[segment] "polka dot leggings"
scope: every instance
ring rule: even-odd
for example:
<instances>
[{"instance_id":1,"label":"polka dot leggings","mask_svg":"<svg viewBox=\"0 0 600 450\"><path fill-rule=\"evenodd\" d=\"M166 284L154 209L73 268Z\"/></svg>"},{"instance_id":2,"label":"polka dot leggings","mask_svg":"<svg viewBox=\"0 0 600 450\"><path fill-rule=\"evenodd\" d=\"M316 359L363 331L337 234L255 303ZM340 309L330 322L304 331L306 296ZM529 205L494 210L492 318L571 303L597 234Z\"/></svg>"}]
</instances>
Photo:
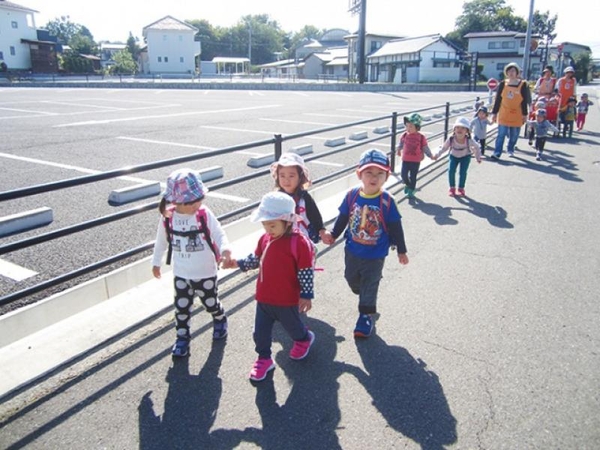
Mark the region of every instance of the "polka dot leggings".
<instances>
[{"instance_id":1,"label":"polka dot leggings","mask_svg":"<svg viewBox=\"0 0 600 450\"><path fill-rule=\"evenodd\" d=\"M174 305L176 310L175 313L176 331L178 339L190 339L189 325L194 297L198 296L206 310L212 315L214 321L219 321L225 319L225 312L218 298L217 281L216 277L197 280L191 280L175 277L174 280L175 296Z\"/></svg>"}]
</instances>

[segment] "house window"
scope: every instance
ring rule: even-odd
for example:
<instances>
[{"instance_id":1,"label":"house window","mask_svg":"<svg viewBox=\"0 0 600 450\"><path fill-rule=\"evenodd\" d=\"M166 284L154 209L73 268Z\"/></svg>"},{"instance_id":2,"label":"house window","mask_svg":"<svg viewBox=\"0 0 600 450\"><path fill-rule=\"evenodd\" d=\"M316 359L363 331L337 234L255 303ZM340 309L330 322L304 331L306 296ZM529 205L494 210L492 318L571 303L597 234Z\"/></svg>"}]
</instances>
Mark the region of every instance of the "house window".
<instances>
[{"instance_id":1,"label":"house window","mask_svg":"<svg viewBox=\"0 0 600 450\"><path fill-rule=\"evenodd\" d=\"M18 23L17 21L13 21L12 20L11 25L13 29L17 29L18 27Z\"/></svg>"},{"instance_id":2,"label":"house window","mask_svg":"<svg viewBox=\"0 0 600 450\"><path fill-rule=\"evenodd\" d=\"M503 72L501 71L503 71L506 64L504 63L497 63L496 66L496 70Z\"/></svg>"},{"instance_id":3,"label":"house window","mask_svg":"<svg viewBox=\"0 0 600 450\"><path fill-rule=\"evenodd\" d=\"M163 41L167 41L167 35L163 35Z\"/></svg>"},{"instance_id":4,"label":"house window","mask_svg":"<svg viewBox=\"0 0 600 450\"><path fill-rule=\"evenodd\" d=\"M159 63L162 62L162 57L160 56L158 56L157 59Z\"/></svg>"},{"instance_id":5,"label":"house window","mask_svg":"<svg viewBox=\"0 0 600 450\"><path fill-rule=\"evenodd\" d=\"M181 35L178 36L180 42L184 41L183 40L183 36Z\"/></svg>"},{"instance_id":6,"label":"house window","mask_svg":"<svg viewBox=\"0 0 600 450\"><path fill-rule=\"evenodd\" d=\"M501 43L502 45L502 49L514 49L515 47L515 42L513 41L505 41Z\"/></svg>"},{"instance_id":7,"label":"house window","mask_svg":"<svg viewBox=\"0 0 600 450\"><path fill-rule=\"evenodd\" d=\"M15 56L16 54L16 50L14 46L10 46L10 52L11 56Z\"/></svg>"},{"instance_id":8,"label":"house window","mask_svg":"<svg viewBox=\"0 0 600 450\"><path fill-rule=\"evenodd\" d=\"M372 41L371 44L371 52L373 52L379 49L382 45L381 41Z\"/></svg>"},{"instance_id":9,"label":"house window","mask_svg":"<svg viewBox=\"0 0 600 450\"><path fill-rule=\"evenodd\" d=\"M180 63L184 63L184 57L182 57L184 56L180 57Z\"/></svg>"},{"instance_id":10,"label":"house window","mask_svg":"<svg viewBox=\"0 0 600 450\"><path fill-rule=\"evenodd\" d=\"M436 68L447 68L451 67L450 62L442 62L436 61L433 63L433 67Z\"/></svg>"},{"instance_id":11,"label":"house window","mask_svg":"<svg viewBox=\"0 0 600 450\"><path fill-rule=\"evenodd\" d=\"M488 49L496 49L500 48L500 43L498 42L488 42Z\"/></svg>"},{"instance_id":12,"label":"house window","mask_svg":"<svg viewBox=\"0 0 600 450\"><path fill-rule=\"evenodd\" d=\"M168 62L168 58L166 55L164 58L164 62L167 63Z\"/></svg>"}]
</instances>

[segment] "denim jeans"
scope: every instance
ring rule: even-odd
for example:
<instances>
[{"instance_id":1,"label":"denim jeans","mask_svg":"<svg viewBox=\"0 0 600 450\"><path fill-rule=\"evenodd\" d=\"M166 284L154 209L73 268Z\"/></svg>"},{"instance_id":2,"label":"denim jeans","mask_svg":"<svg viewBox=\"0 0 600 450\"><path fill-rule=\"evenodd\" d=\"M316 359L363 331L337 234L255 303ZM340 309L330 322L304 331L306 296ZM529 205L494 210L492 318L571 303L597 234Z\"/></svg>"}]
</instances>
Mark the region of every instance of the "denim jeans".
<instances>
[{"instance_id":1,"label":"denim jeans","mask_svg":"<svg viewBox=\"0 0 600 450\"><path fill-rule=\"evenodd\" d=\"M508 141L507 150L509 154L512 154L519 136L520 131L520 127L511 127L502 125L498 125L498 133L495 144L495 149L494 154L497 156L501 156L505 138L508 136Z\"/></svg>"},{"instance_id":2,"label":"denim jeans","mask_svg":"<svg viewBox=\"0 0 600 450\"><path fill-rule=\"evenodd\" d=\"M300 341L308 339L307 329L301 318L298 306L279 306L256 302L255 322L253 336L255 344L255 350L260 358L271 358L272 331L275 322L280 322L287 334L295 341Z\"/></svg>"},{"instance_id":3,"label":"denim jeans","mask_svg":"<svg viewBox=\"0 0 600 450\"><path fill-rule=\"evenodd\" d=\"M456 187L456 182L455 178L457 167L459 168L459 188L464 188L466 181L468 168L471 161L471 155L466 156L458 158L450 154L449 159L449 167L448 171L449 181L449 186L452 188Z\"/></svg>"}]
</instances>

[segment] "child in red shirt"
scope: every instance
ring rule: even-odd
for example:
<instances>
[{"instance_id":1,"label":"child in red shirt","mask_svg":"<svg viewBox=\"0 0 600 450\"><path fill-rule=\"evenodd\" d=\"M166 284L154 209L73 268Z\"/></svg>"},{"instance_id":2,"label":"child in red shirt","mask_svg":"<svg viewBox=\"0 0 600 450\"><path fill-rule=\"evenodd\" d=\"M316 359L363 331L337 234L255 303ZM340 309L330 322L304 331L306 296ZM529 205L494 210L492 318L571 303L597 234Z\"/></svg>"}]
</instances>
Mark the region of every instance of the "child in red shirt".
<instances>
[{"instance_id":1,"label":"child in red shirt","mask_svg":"<svg viewBox=\"0 0 600 450\"><path fill-rule=\"evenodd\" d=\"M419 114L415 113L408 117L404 117L404 122L406 130L401 136L397 150L397 154L402 160L401 176L405 185L404 192L410 199L414 198L414 194L416 187L417 177L421 162L426 154L430 158L432 158L432 154L425 136L420 131L422 118Z\"/></svg>"},{"instance_id":2,"label":"child in red shirt","mask_svg":"<svg viewBox=\"0 0 600 450\"><path fill-rule=\"evenodd\" d=\"M259 207L250 217L251 222L261 222L266 232L261 237L254 253L243 259L231 260L224 268L238 267L243 271L259 268L255 298L256 302L255 326L253 336L258 357L253 366L249 378L254 381L261 381L276 367L271 355L272 329L275 322L279 322L295 342L289 354L291 359L300 360L307 356L315 338L314 333L305 326L300 316L311 309L313 294L313 251L311 242L300 232L292 226L297 220L294 199L284 192L272 192L263 196Z\"/></svg>"}]
</instances>

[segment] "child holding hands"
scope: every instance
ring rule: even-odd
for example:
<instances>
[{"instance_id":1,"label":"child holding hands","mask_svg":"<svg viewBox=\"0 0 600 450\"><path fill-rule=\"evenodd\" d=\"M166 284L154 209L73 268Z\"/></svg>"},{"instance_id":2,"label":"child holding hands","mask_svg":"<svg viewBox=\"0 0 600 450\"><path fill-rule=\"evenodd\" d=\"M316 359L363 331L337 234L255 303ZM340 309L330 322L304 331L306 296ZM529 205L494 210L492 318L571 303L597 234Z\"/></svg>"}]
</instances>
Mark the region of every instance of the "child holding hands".
<instances>
[{"instance_id":1,"label":"child holding hands","mask_svg":"<svg viewBox=\"0 0 600 450\"><path fill-rule=\"evenodd\" d=\"M228 240L220 224L210 209L204 206L202 202L208 189L204 186L198 173L189 169L180 169L171 173L167 180L167 186L160 203L159 209L162 216L159 221L152 263L152 272L154 277L161 278L161 265L163 255L168 248L167 265L173 260L175 321L176 325L176 341L172 349L172 354L175 358L188 356L191 336L189 324L194 297L198 295L207 312L213 317L213 339L223 339L227 334L227 318L223 307L218 299L217 280L218 263L229 261L231 252L228 248Z\"/></svg>"},{"instance_id":2,"label":"child holding hands","mask_svg":"<svg viewBox=\"0 0 600 450\"><path fill-rule=\"evenodd\" d=\"M473 153L478 163L481 163L481 153L480 148L470 137L470 123L467 118L459 117L454 124L452 135L443 143L441 150L433 157L437 160L440 156L449 151L449 166L448 170L449 180L449 196L453 197L457 195L456 184L456 171L459 167L459 173L458 196L466 196L465 187L468 169L471 159Z\"/></svg>"},{"instance_id":3,"label":"child holding hands","mask_svg":"<svg viewBox=\"0 0 600 450\"><path fill-rule=\"evenodd\" d=\"M314 333L305 326L299 314L310 310L312 306L314 273L313 266L313 250L311 242L293 226L297 219L294 200L284 192L273 192L265 195L256 211L250 217L251 222L262 222L265 232L260 238L254 253L243 259L231 260L224 264L224 268L239 268L243 271L259 268L256 290L256 311L253 337L258 358L253 365L249 378L254 381L263 381L276 366L271 356L272 330L275 322L279 322L295 343L289 353L290 359L299 360L307 356L315 338Z\"/></svg>"},{"instance_id":4,"label":"child holding hands","mask_svg":"<svg viewBox=\"0 0 600 450\"><path fill-rule=\"evenodd\" d=\"M276 189L289 195L294 199L296 206L295 211L299 219L295 226L313 242L318 244L322 234L325 230L322 217L315 201L307 190L311 183L308 170L302 157L298 154L289 152L282 154L278 161L272 164L270 169L276 185Z\"/></svg>"},{"instance_id":5,"label":"child holding hands","mask_svg":"<svg viewBox=\"0 0 600 450\"><path fill-rule=\"evenodd\" d=\"M401 176L405 185L404 192L409 199L414 198L414 194L416 187L417 177L421 162L426 154L430 158L432 158L432 154L427 142L426 136L420 133L422 118L419 114L415 113L408 117L404 117L404 123L407 130L401 135L397 149L397 154L402 160Z\"/></svg>"},{"instance_id":6,"label":"child holding hands","mask_svg":"<svg viewBox=\"0 0 600 450\"><path fill-rule=\"evenodd\" d=\"M377 311L377 296L385 259L390 247L396 247L400 264L409 264L400 215L393 197L382 188L390 174L390 163L387 155L376 149L365 151L361 156L357 171L361 186L349 191L339 208L339 213L332 231L324 233L323 242L330 245L345 231L345 278L352 292L359 296L358 310L359 314L354 331L354 337L368 337L372 334L374 326L372 317Z\"/></svg>"}]
</instances>

